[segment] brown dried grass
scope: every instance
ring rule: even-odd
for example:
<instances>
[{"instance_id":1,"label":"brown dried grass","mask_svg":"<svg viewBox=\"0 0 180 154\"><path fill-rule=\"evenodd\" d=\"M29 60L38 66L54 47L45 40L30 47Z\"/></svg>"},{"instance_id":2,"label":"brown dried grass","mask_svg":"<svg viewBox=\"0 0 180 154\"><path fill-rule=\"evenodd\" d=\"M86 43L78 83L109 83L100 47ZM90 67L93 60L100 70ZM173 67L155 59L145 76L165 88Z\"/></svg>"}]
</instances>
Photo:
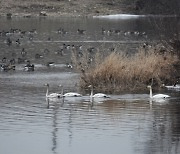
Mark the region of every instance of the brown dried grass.
<instances>
[{"instance_id":1,"label":"brown dried grass","mask_svg":"<svg viewBox=\"0 0 180 154\"><path fill-rule=\"evenodd\" d=\"M159 86L166 82L173 80L173 77L176 72L174 66L178 61L177 56L167 51L168 52L160 53L159 51L160 49L157 45L156 47L152 47L148 49L140 48L138 52L134 55L130 56L121 52L120 53L114 52L105 57L100 55L100 52L97 52L92 61L89 62L90 55L88 53L84 54L81 58L77 59L74 53L72 58L75 65L78 70L82 70L80 82L81 87L84 88L91 84L97 89L103 91L115 92L116 91L128 90L132 91L137 90L141 90L146 88L148 84L150 84L153 78L154 85Z\"/></svg>"}]
</instances>

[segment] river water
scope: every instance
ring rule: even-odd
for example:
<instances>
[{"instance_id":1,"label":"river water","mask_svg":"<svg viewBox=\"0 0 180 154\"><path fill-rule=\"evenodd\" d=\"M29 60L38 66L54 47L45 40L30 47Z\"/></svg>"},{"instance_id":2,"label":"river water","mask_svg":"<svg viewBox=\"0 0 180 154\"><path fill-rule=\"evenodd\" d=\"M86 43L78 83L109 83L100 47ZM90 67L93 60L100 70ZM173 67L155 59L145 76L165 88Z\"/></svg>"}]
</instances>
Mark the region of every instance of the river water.
<instances>
[{"instance_id":1,"label":"river water","mask_svg":"<svg viewBox=\"0 0 180 154\"><path fill-rule=\"evenodd\" d=\"M90 154L94 153L103 154L107 154L111 153L116 154L122 153L127 154L175 154L180 153L180 91L164 89L159 92L171 95L170 99L164 102L149 102L149 91L133 93L111 94L111 98L104 100L91 102L89 98L89 90L83 94L83 98L67 99L60 99L47 102L45 98L46 88L43 84L50 83L50 91L60 91L59 84L63 85L66 92L71 91L79 91L78 84L78 73L72 69L67 67L67 64L71 63L71 52L68 48L64 48L63 44L70 46L77 46L82 45L83 50L93 47L97 50L105 49L110 53L112 48L117 45L122 47L122 51L135 52L136 48L145 42L160 41L161 37L170 37L172 30L167 22L176 20L171 17L156 17L152 19L146 17L122 19L86 18L20 18L16 17L9 20L1 16L0 21L0 60L5 57L9 60L15 58L16 71L12 70L5 72L1 70L0 75L0 153L5 154L30 154L34 153L41 154ZM35 65L35 71L31 72L24 71L23 68L28 59ZM144 35L124 34L128 31L134 32L137 31ZM156 23L156 25L165 25L160 30L151 23ZM77 34L77 29L85 30L84 34ZM63 55L56 53L63 47ZM26 59L24 62L17 62L18 58ZM46 66L50 62L54 62L53 67ZM7 44L7 38L12 40L11 44ZM21 54L24 47L26 55ZM102 34L102 28L107 31ZM12 34L11 28L16 30ZM113 32L120 29L119 33ZM20 43L16 43L19 37ZM168 26L168 35L166 29ZM158 91L153 92L158 94Z\"/></svg>"}]
</instances>

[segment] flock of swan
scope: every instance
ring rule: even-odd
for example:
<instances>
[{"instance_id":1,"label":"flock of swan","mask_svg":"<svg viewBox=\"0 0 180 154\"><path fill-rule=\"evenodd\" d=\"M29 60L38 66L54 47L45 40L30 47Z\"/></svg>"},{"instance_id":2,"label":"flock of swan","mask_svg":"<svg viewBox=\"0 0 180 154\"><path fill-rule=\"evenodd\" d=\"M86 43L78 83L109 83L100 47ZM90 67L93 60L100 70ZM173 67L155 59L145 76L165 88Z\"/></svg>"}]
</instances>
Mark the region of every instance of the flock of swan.
<instances>
[{"instance_id":1,"label":"flock of swan","mask_svg":"<svg viewBox=\"0 0 180 154\"><path fill-rule=\"evenodd\" d=\"M84 95L74 92L72 92L64 93L64 89L62 85L59 85L60 88L61 86L61 93L50 93L49 95L49 84L45 84L46 87L47 85L46 98L49 100L53 99L57 98L55 99L66 98L70 98L75 97L73 98L81 97ZM153 95L152 90L152 86L147 86L147 89L148 87L150 91L149 96L150 102L155 101L157 102L164 101L171 97L171 96L164 94L159 94ZM110 96L106 94L102 93L98 93L94 94L93 87L94 86L90 85L87 87L91 89L91 92L89 96L90 97L90 101L92 101L97 98L97 99L102 98L100 99L104 98L102 99L110 98ZM165 87L168 88L180 89L180 85L178 85L180 84L176 85L169 87L171 86Z\"/></svg>"},{"instance_id":2,"label":"flock of swan","mask_svg":"<svg viewBox=\"0 0 180 154\"><path fill-rule=\"evenodd\" d=\"M64 93L64 89L62 85L59 85L60 88L61 86L61 93L50 93L49 95L49 84L45 84L46 87L47 85L46 98L50 99L52 98L56 98L71 97L82 97L82 95L78 93L74 92L72 92ZM99 93L93 94L93 87L94 86L90 85L87 87L91 88L91 92L90 97L95 98L108 98L111 96L105 95L107 94Z\"/></svg>"}]
</instances>

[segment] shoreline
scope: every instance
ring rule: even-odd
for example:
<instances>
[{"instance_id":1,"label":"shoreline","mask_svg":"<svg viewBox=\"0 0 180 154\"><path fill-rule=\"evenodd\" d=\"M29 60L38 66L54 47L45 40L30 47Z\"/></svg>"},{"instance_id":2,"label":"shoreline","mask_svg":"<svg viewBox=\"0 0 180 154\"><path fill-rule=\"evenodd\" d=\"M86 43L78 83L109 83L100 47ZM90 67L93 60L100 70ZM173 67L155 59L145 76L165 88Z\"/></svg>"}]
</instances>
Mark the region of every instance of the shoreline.
<instances>
[{"instance_id":1,"label":"shoreline","mask_svg":"<svg viewBox=\"0 0 180 154\"><path fill-rule=\"evenodd\" d=\"M0 3L0 16L7 16L7 14L11 14L12 16L27 17L48 16L53 17L51 16L58 17L64 16L67 17L89 17L101 15L117 14L126 13L135 13L133 9L135 7L131 4L127 4L123 2L114 1L102 0L88 1L90 0L75 0L61 1L57 0L57 1L46 0L40 1L36 1L18 0L13 2L12 0L2 0Z\"/></svg>"},{"instance_id":2,"label":"shoreline","mask_svg":"<svg viewBox=\"0 0 180 154\"><path fill-rule=\"evenodd\" d=\"M50 0L43 0L39 1L35 0L30 1L26 0L15 0L17 1L9 0L1 0L0 3L0 16L9 16L30 17L46 16L53 17L85 17L100 16L116 14L126 14L145 15L156 16L167 15L173 16L176 12L178 16L178 12L170 11L165 11L166 6L161 6L161 5L158 7L163 7L159 10L157 10L157 8L152 7L154 6L149 7L148 3L142 7L141 0L137 0L137 3L132 0L111 0L113 1L105 0L96 0L92 1L86 0L58 0L54 1Z\"/></svg>"},{"instance_id":3,"label":"shoreline","mask_svg":"<svg viewBox=\"0 0 180 154\"><path fill-rule=\"evenodd\" d=\"M89 18L110 19L114 20L119 19L127 19L132 18L137 19L135 18L152 17L167 17L171 18L176 17L180 17L177 15L172 15L156 14L144 14L142 15L129 13L124 13L118 14L120 13L114 14L110 14L106 15L102 14L94 15L96 14L84 15L76 14L60 13L62 14L54 13L47 13L43 11L38 14L36 13L6 13L8 14L2 13L0 11L0 17L5 17L9 18L16 17L24 18L28 18L45 17L43 18L50 17L55 17L53 18L62 17L67 17L72 18L70 17L77 18L79 17L84 18Z\"/></svg>"}]
</instances>

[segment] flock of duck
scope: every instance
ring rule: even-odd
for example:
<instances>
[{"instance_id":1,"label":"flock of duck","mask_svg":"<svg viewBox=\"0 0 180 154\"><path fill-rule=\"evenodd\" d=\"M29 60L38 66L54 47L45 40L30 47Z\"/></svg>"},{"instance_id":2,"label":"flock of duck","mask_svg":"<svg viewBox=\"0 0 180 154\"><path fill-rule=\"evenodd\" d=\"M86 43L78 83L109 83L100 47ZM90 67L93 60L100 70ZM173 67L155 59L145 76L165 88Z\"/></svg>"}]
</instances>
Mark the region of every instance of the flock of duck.
<instances>
[{"instance_id":1,"label":"flock of duck","mask_svg":"<svg viewBox=\"0 0 180 154\"><path fill-rule=\"evenodd\" d=\"M2 59L0 65L0 70L3 71L15 70L16 66L16 64L25 64L24 67L24 71L34 71L35 65L31 63L27 56L29 53L25 50L24 46L20 52L14 52L7 56L10 57L10 56L13 58L7 58L6 56L2 57ZM0 37L4 40L3 42L8 46L14 48L13 46L18 47L18 51L22 43L23 38L25 38L27 42L28 41L33 41L34 35L37 34L36 28L29 31L23 31L19 29L11 29L7 31L4 31L6 30L0 31ZM58 55L63 56L65 55L64 52L71 49L71 50L76 51L78 50L79 54L83 54L79 51L82 51L82 45L68 45L64 43L54 52L54 55ZM35 60L44 58L44 56L49 54L50 52L50 50L46 48L45 48L42 54L38 52L34 56ZM63 29L59 29L58 32L59 33L66 33ZM46 66L50 66L55 62L47 62ZM80 34L84 32L84 30L82 30L78 29L78 33L80 33ZM72 67L69 63L67 67L72 68ZM18 56L20 53L20 55L17 59L17 54ZM50 38L47 39L50 40Z\"/></svg>"},{"instance_id":2,"label":"flock of duck","mask_svg":"<svg viewBox=\"0 0 180 154\"><path fill-rule=\"evenodd\" d=\"M0 31L0 37L7 46L12 48L13 50L17 48L15 47L20 47L23 39L28 39L26 40L32 41L35 34L37 34L36 28L28 31L23 31L19 29L13 28L12 28L7 31L4 30ZM0 65L0 70L3 71L15 70L16 66L15 64L23 64L24 62L24 70L27 71L34 71L34 64L31 64L29 59L28 61L27 57L27 52L24 47L23 47L19 53L18 52L14 52L14 51L9 54L8 57L4 56L3 58L2 56L2 62ZM19 54L21 55L17 58L15 57ZM11 55L11 59L10 57Z\"/></svg>"},{"instance_id":3,"label":"flock of duck","mask_svg":"<svg viewBox=\"0 0 180 154\"><path fill-rule=\"evenodd\" d=\"M146 32L143 31L143 32L138 31L134 30L136 31L131 31L116 29L106 29L102 27L101 30L101 34L104 35L110 36L111 35L116 35L131 36L140 36L146 38L147 38L147 36ZM64 35L70 33L63 28L59 28L57 32L59 33L57 34L62 34ZM86 34L86 30L82 29L77 29L77 33L80 34Z\"/></svg>"},{"instance_id":4,"label":"flock of duck","mask_svg":"<svg viewBox=\"0 0 180 154\"><path fill-rule=\"evenodd\" d=\"M147 38L147 36L146 32L142 31L144 32L136 31L125 31L117 29L109 29L109 30L102 28L101 30L103 35L111 35L116 34L114 35L119 35L128 36L126 37L131 36L138 36L142 37Z\"/></svg>"},{"instance_id":5,"label":"flock of duck","mask_svg":"<svg viewBox=\"0 0 180 154\"><path fill-rule=\"evenodd\" d=\"M12 52L7 56L10 57L10 56L13 58L7 58L6 56L2 57L2 62L0 65L0 70L3 71L15 70L16 66L15 64L25 64L24 66L24 70L27 71L34 71L35 65L30 62L31 60L27 57L29 54L27 50L23 45L29 41L32 42L36 41L35 40L35 35L39 34L38 33L36 29L34 29L27 31L23 31L20 29L12 28L6 31L4 30L0 31L0 39L2 39L6 46L11 47L9 50L16 48L21 51L17 52ZM76 52L79 57L83 55L83 50L85 50L84 47L80 44L81 45L69 44L62 43L54 53L54 55L58 55L63 56L67 54L66 52L72 52L70 51ZM44 58L46 56L44 55L49 55L50 51L48 48L45 48L43 52L41 54L38 50L37 52L39 52L34 55L35 60ZM62 28L60 28L56 31L59 35L64 34L62 35L69 33ZM87 51L92 54L92 53L96 51L96 48L94 47L88 47L86 50ZM81 29L77 29L77 34L81 35L85 34L86 30ZM55 63L51 61L49 62L47 62L46 66L51 66L52 63ZM72 68L71 62L70 61L67 65L67 67ZM47 41L52 41L50 37L49 38L48 36ZM17 55L21 55L18 57L17 59ZM22 49L21 48L20 50L21 46L23 46Z\"/></svg>"},{"instance_id":6,"label":"flock of duck","mask_svg":"<svg viewBox=\"0 0 180 154\"><path fill-rule=\"evenodd\" d=\"M5 57L2 58L2 63L0 65L0 70L2 71L6 71L15 70L16 68L16 64L15 66L16 62L14 58L9 60ZM35 68L34 64L31 64L30 60L26 60L18 58L18 64L23 63L21 62L25 62L26 63L23 68L25 72L26 71L34 71L34 66Z\"/></svg>"},{"instance_id":7,"label":"flock of duck","mask_svg":"<svg viewBox=\"0 0 180 154\"><path fill-rule=\"evenodd\" d=\"M26 39L26 41L32 41L33 43L35 35L39 33L34 29L27 31L22 31L21 29L17 29L11 28L10 30L6 31L5 30L1 31L0 32L0 36L4 41L5 44L10 47L13 47L14 44L17 48L21 47L23 39ZM12 53L12 58L10 59L6 58L8 57L4 57L2 58L2 62L0 65L0 70L3 71L15 70L16 69L16 65L14 64L24 64L24 71L34 71L35 69L35 65L31 63L27 56L28 54L25 48L24 46L20 51L20 55L17 59L16 57L19 53L15 52ZM56 55L64 56L66 53L64 52L71 51L76 52L77 56L81 57L83 55L83 51L86 51L91 55L98 50L94 47L90 47L86 48L86 50L84 46L80 44L81 45L67 44L63 43L63 44L58 47L58 49L53 53ZM45 48L42 54L40 53L39 52L34 55L35 59L42 59L43 57L44 56L49 54L50 50L46 48ZM57 31L58 34L63 35L67 34L68 32L63 28L59 28ZM80 35L82 35L86 33L86 30L81 29L77 29L77 33ZM112 33L116 33L116 31L111 30L107 30L103 29L103 34L108 33L108 34ZM68 69L69 68L72 68L71 62L67 64ZM53 62L47 62L47 65L45 66L51 66L52 63L55 63ZM51 39L49 36L46 40L51 41ZM112 51L115 50L111 48L108 50ZM92 61L92 57L90 57L89 60Z\"/></svg>"}]
</instances>

